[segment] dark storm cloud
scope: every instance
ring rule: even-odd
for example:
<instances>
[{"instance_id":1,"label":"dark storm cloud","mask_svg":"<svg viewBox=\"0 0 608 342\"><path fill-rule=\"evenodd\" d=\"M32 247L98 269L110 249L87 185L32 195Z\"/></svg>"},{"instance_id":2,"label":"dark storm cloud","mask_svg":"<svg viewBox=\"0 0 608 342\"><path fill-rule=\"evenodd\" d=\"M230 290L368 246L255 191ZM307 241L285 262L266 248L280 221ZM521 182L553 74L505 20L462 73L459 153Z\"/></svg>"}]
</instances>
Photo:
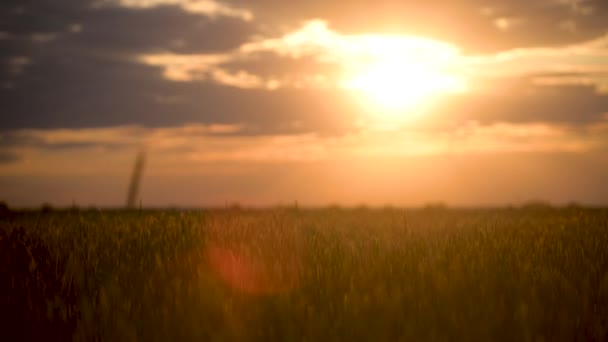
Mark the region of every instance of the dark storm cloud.
<instances>
[{"instance_id":1,"label":"dark storm cloud","mask_svg":"<svg viewBox=\"0 0 608 342\"><path fill-rule=\"evenodd\" d=\"M260 0L253 2L245 0L233 0L232 3L251 7L261 20L278 22L287 25L312 18L328 19L332 28L349 33L355 33L385 31L416 34L453 42L470 52L484 52L531 46L565 44L574 43L600 36L608 31L608 2L604 0L591 0L580 3L578 7L559 0L498 0L494 1L468 0L463 1L443 0L417 1L389 0L383 1L361 0L324 1L320 0L292 2L280 0ZM516 24L503 32L495 23L501 18L510 20Z\"/></svg>"}]
</instances>

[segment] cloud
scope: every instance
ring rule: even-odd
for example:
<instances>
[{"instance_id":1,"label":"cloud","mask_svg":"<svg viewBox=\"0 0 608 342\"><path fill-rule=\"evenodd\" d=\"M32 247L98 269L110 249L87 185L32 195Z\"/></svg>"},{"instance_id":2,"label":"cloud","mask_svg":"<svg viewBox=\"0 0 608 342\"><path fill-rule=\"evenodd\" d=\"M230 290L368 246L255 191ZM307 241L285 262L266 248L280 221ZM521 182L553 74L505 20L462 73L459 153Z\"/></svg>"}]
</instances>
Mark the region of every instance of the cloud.
<instances>
[{"instance_id":1,"label":"cloud","mask_svg":"<svg viewBox=\"0 0 608 342\"><path fill-rule=\"evenodd\" d=\"M0 4L0 45L6 53L25 54L69 53L76 56L86 53L113 55L140 53L147 51L172 51L184 53L222 51L233 48L255 33L255 23L230 16L221 16L211 17L186 11L178 6L164 6L144 8L135 8L112 6L108 3L102 6L94 6L94 0L62 0L56 1L42 0L34 6L26 6L23 13L15 14L11 9L23 4ZM40 44L44 44L44 50L40 49Z\"/></svg>"},{"instance_id":2,"label":"cloud","mask_svg":"<svg viewBox=\"0 0 608 342\"><path fill-rule=\"evenodd\" d=\"M253 13L247 9L241 8L235 8L224 3L212 0L106 0L99 2L99 5L109 4L113 4L128 8L139 9L146 9L165 6L176 6L187 12L206 16L214 18L224 16L238 18L245 21L251 21L253 18Z\"/></svg>"},{"instance_id":3,"label":"cloud","mask_svg":"<svg viewBox=\"0 0 608 342\"><path fill-rule=\"evenodd\" d=\"M197 54L150 54L140 56L140 61L150 65L163 67L165 75L168 79L179 81L212 80L207 74L215 72L228 75L224 65L239 65L245 67L253 60L260 60L260 56L269 61L268 66L277 64L278 60L302 61L303 66L311 60L315 62L319 71L309 70L310 74L327 77L322 65L330 65L335 68L329 78L336 87L350 73L355 73L371 61L379 59L388 59L402 64L431 63L436 68L441 68L456 73L464 73L471 77L519 77L528 75L558 72L568 73L577 72L586 73L589 80L594 80L594 74L608 72L608 35L582 43L558 47L516 49L485 55L463 55L455 45L444 42L428 39L408 36L373 34L347 35L331 30L326 22L321 20L312 20L295 30L278 37L260 37L222 55ZM248 82L233 82L235 86L257 87L265 88L270 80L247 69L241 69L236 72L247 76ZM291 72L297 72L299 64L293 63ZM292 79L291 83L303 84L301 75L299 80ZM279 84L289 86L290 82L283 79ZM600 77L597 81L598 89L603 81Z\"/></svg>"},{"instance_id":4,"label":"cloud","mask_svg":"<svg viewBox=\"0 0 608 342\"><path fill-rule=\"evenodd\" d=\"M517 18L499 17L501 18L496 18L494 21L494 25L500 30L505 32L508 31L512 30L523 23L522 19Z\"/></svg>"},{"instance_id":5,"label":"cloud","mask_svg":"<svg viewBox=\"0 0 608 342\"><path fill-rule=\"evenodd\" d=\"M26 129L7 132L0 135L0 147L7 148L26 148L57 149L87 147L105 147L117 145L130 145L137 144L139 140L138 137L141 133L141 129L134 127L126 127L86 129L72 130L67 129L47 130Z\"/></svg>"},{"instance_id":6,"label":"cloud","mask_svg":"<svg viewBox=\"0 0 608 342\"><path fill-rule=\"evenodd\" d=\"M7 153L17 151L33 156L44 154L61 153L67 149L78 151L124 149L132 149L143 144L158 158L158 163L168 163L178 160L194 163L225 162L300 162L362 158L395 158L411 156L492 154L501 153L556 153L560 152L583 153L608 149L608 122L604 121L574 129L567 125L556 125L541 123L498 123L487 125L471 122L458 126L451 130L433 131L413 128L391 129L376 129L371 127L340 136L324 136L313 133L304 133L249 135L241 134L246 127L234 125L190 125L165 128L150 128L125 126L91 129L29 130L15 131L4 135L0 141L0 151Z\"/></svg>"},{"instance_id":7,"label":"cloud","mask_svg":"<svg viewBox=\"0 0 608 342\"><path fill-rule=\"evenodd\" d=\"M581 73L565 73L541 74L533 76L532 80L533 84L543 86L583 86L595 88L597 93L606 96L608 95L608 71L605 72L589 74Z\"/></svg>"},{"instance_id":8,"label":"cloud","mask_svg":"<svg viewBox=\"0 0 608 342\"><path fill-rule=\"evenodd\" d=\"M188 55L166 54L155 54L153 55L144 55L139 57L139 61L147 65L164 67L163 76L170 81L184 82L209 79L209 73L216 69L223 62L229 60L229 56L223 55Z\"/></svg>"},{"instance_id":9,"label":"cloud","mask_svg":"<svg viewBox=\"0 0 608 342\"><path fill-rule=\"evenodd\" d=\"M593 38L605 33L608 28L605 18L608 13L608 4L605 0L573 1L549 0L545 1L511 0L495 0L488 4L473 0L453 1L433 0L422 2L405 2L400 0L376 1L368 0L346 1L335 1L330 4L326 1L316 0L295 3L278 0L259 0L255 1L233 0L235 5L247 5L256 13L261 21L282 26L315 18L322 18L330 23L333 28L346 34L357 34L365 32L375 32L416 35L454 43L468 53L490 53L518 48L570 44ZM518 18L519 23L503 33L494 23L501 18ZM574 20L578 23L576 31L565 34L558 24L566 20Z\"/></svg>"},{"instance_id":10,"label":"cloud","mask_svg":"<svg viewBox=\"0 0 608 342\"><path fill-rule=\"evenodd\" d=\"M458 124L469 121L476 121L483 124L490 124L500 122L525 123L537 122L558 123L578 126L602 121L608 110L608 96L598 94L594 86L574 85L536 85L534 79L522 78L516 78L502 81L491 86L487 85L484 91L456 96L445 99L436 105L424 118L430 122Z\"/></svg>"},{"instance_id":11,"label":"cloud","mask_svg":"<svg viewBox=\"0 0 608 342\"><path fill-rule=\"evenodd\" d=\"M560 71L586 70L584 76L597 88L599 82L605 38L565 47L514 50L488 55L466 56L451 44L409 37L373 35L347 35L331 30L323 21L313 21L277 37L261 37L244 42L235 48L221 53L144 53L135 57L79 51L72 55L46 50L46 55L37 57L17 78L9 78L13 88L4 90L0 95L9 114L0 118L0 125L4 130L18 128L73 128L141 124L152 127L181 125L190 123L213 124L243 124L250 128L248 132L324 132L328 134L342 134L354 129L364 110L353 98L353 94L340 88L342 80L367 60L388 55L400 60L420 59L471 76L471 92L443 99L428 116L440 124L447 122L459 123L475 120L484 124L498 122L536 122L540 121L579 124L597 120L607 111L606 98L586 82L572 85L572 80L563 78ZM555 80L542 79L543 75L562 77L561 82L572 86L559 86ZM31 101L21 101L19 94L37 94ZM548 74L564 61L568 61L569 67Z\"/></svg>"},{"instance_id":12,"label":"cloud","mask_svg":"<svg viewBox=\"0 0 608 342\"><path fill-rule=\"evenodd\" d=\"M327 63L344 63L349 60L355 59L355 63L361 63L361 60L384 58L388 55L393 55L395 59L404 59L413 58L426 59L432 62L440 62L452 59L459 54L458 48L452 44L432 39L406 35L372 34L374 33L348 35L330 29L327 22L323 20L315 19L304 23L300 28L276 38L264 38L244 44L239 48L242 53L249 54L270 51L282 56L297 58L309 56L314 56L320 61Z\"/></svg>"},{"instance_id":13,"label":"cloud","mask_svg":"<svg viewBox=\"0 0 608 342\"><path fill-rule=\"evenodd\" d=\"M1 151L0 149L0 165L7 164L9 164L17 162L21 160L21 158L18 154L6 151Z\"/></svg>"},{"instance_id":14,"label":"cloud","mask_svg":"<svg viewBox=\"0 0 608 342\"><path fill-rule=\"evenodd\" d=\"M119 7L103 7L96 10L83 13L82 22L82 31L77 34L72 34L65 38L69 44L86 47L95 51L104 50L116 53L122 52L131 54L155 51L170 51L184 53L218 52L228 50L238 46L255 32L254 24L230 17L220 17L216 18L204 17L187 12L175 7L159 7L137 10ZM134 21L139 24L133 26Z\"/></svg>"},{"instance_id":15,"label":"cloud","mask_svg":"<svg viewBox=\"0 0 608 342\"><path fill-rule=\"evenodd\" d=\"M10 38L23 37L41 42L54 40L56 38L55 34L64 30L71 23L78 22L78 18L85 12L92 2L88 0L41 0L34 3L29 3L17 0L5 0L0 5L0 31L5 32Z\"/></svg>"},{"instance_id":16,"label":"cloud","mask_svg":"<svg viewBox=\"0 0 608 342\"><path fill-rule=\"evenodd\" d=\"M599 37L582 43L557 47L543 47L509 50L490 55L470 56L466 58L465 63L474 73L495 76L510 76L544 72L581 72L608 71L608 34Z\"/></svg>"},{"instance_id":17,"label":"cloud","mask_svg":"<svg viewBox=\"0 0 608 342\"><path fill-rule=\"evenodd\" d=\"M16 80L13 88L4 90L0 94L4 109L11 114L0 117L0 131L18 128L79 128L138 124L151 127L183 125L190 123L213 124L243 124L251 127L250 131L264 132L312 130L322 132L341 132L353 124L351 116L356 107L343 95L326 92L321 89L278 89L272 92L262 89L251 89L197 82L174 82L164 79L161 69L126 61L89 58L75 60L66 55L43 59L31 65L29 71ZM22 101L21 94L37 94L29 101ZM221 79L224 75L214 74L210 77ZM240 82L238 78L224 82ZM300 122L295 127L292 122Z\"/></svg>"},{"instance_id":18,"label":"cloud","mask_svg":"<svg viewBox=\"0 0 608 342\"><path fill-rule=\"evenodd\" d=\"M10 57L6 62L8 72L12 74L18 74L22 73L25 68L32 63L31 59L27 57L23 56L13 56L15 57Z\"/></svg>"},{"instance_id":19,"label":"cloud","mask_svg":"<svg viewBox=\"0 0 608 342\"><path fill-rule=\"evenodd\" d=\"M326 19L308 20L298 24L292 19L280 30L272 26L273 21L258 25L276 10L293 11L282 4L264 0L254 3L225 2L223 6L235 9L249 8L257 14L262 5L272 3L278 7L248 22L237 16L218 14L213 17L181 8L186 3L174 1L129 2L128 6L92 6L92 2L67 0L61 2L42 0L37 6L27 6L17 14L13 9L20 1L3 5L0 45L3 49L0 98L8 115L0 117L0 131L24 128L78 128L135 124L150 127L172 126L188 124L237 124L248 128L239 134L312 133L340 135L359 130L358 122L365 114L352 91L343 89L370 60L390 57L392 63L430 63L448 74L466 78L471 90L465 94L449 94L438 102L427 116L440 125L458 125L473 120L485 125L500 122L523 123L540 122L579 125L600 120L606 111L606 62L607 36L567 45L503 50L495 53L473 54L453 41L416 37L411 35L373 33L346 29L333 19L339 6L311 2L293 6L322 9ZM495 18L525 18L521 25L528 23L533 12L519 15L506 3L498 2L484 15L477 6L469 15L482 15L491 29ZM572 16L569 5L557 3L546 6L555 11L567 10ZM589 20L605 10L602 4L590 2L594 9ZM45 43L31 41L35 34L54 36ZM370 8L370 1L352 3L353 8ZM456 16L473 5L466 3L455 12ZM380 11L405 5L395 2ZM426 5L421 5L419 15L426 13Z\"/></svg>"},{"instance_id":20,"label":"cloud","mask_svg":"<svg viewBox=\"0 0 608 342\"><path fill-rule=\"evenodd\" d=\"M603 95L607 88L608 59L608 36L564 47L517 49L486 55L464 55L453 45L437 41L404 36L378 35L345 35L330 29L325 21L313 20L297 29L275 38L259 38L244 44L239 48L221 56L207 55L145 55L139 58L148 64L163 67L165 78L182 81L207 81L235 87L267 89L271 88L302 86L337 92L352 73L356 75L371 60L388 57L400 64L434 63L434 68L443 69L467 79L471 85L469 93L450 97L442 104L436 105L429 115L438 122L456 120L456 124L470 120L486 123L503 121L524 122L566 122L572 124L599 120L608 109L608 97ZM282 77L272 77L270 71L280 60L293 62L288 66L297 72L301 60L310 76L319 76L324 82L305 81L305 75L300 74L296 79L283 76L294 71L284 70ZM231 66L244 68L229 74L225 70ZM246 68L254 66L255 73ZM231 76L221 78L220 74Z\"/></svg>"},{"instance_id":21,"label":"cloud","mask_svg":"<svg viewBox=\"0 0 608 342\"><path fill-rule=\"evenodd\" d=\"M592 15L595 10L593 5L593 1L585 0L554 0L558 3L566 6L574 12L578 14L587 15Z\"/></svg>"},{"instance_id":22,"label":"cloud","mask_svg":"<svg viewBox=\"0 0 608 342\"><path fill-rule=\"evenodd\" d=\"M321 20L312 20L292 32L287 33L277 38L260 38L243 44L237 49L222 55L208 55L148 54L140 56L139 60L148 65L164 67L164 74L167 79L175 81L200 81L210 79L224 84L247 88L275 88L281 85L287 86L302 85L321 85L316 76L328 76L314 72L310 75L290 80L264 79L243 69L231 74L222 67L226 64L245 65L249 61L258 59L260 55L267 57L272 54L285 59L302 60L307 64L311 58L319 66L324 64L335 66L345 77L359 70L368 63L389 58L392 62L433 64L437 67L450 68L449 64L459 56L458 48L450 44L429 39L407 36L366 34L358 35L344 35L329 29L327 23ZM333 87L339 87L345 80L343 79L332 79ZM222 75L222 77L209 77L209 74ZM294 65L294 70L298 70L298 65Z\"/></svg>"}]
</instances>

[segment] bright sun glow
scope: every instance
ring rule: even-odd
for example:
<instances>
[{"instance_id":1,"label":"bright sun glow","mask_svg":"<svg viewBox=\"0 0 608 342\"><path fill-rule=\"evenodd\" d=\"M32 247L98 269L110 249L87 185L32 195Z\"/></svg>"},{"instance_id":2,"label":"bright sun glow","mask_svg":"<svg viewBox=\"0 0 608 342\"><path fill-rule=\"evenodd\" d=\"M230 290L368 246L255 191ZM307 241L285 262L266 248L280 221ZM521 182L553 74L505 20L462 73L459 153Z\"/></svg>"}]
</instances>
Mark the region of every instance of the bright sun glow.
<instances>
[{"instance_id":1,"label":"bright sun glow","mask_svg":"<svg viewBox=\"0 0 608 342\"><path fill-rule=\"evenodd\" d=\"M421 112L423 108L441 95L465 92L466 84L463 77L457 75L454 71L459 55L456 49L447 44L419 38L395 36L367 36L359 41L358 57L363 53L363 58L358 58L351 62L346 65L347 74L342 83L343 88L353 91L356 96L363 99L365 104L374 115L381 118L404 119Z\"/></svg>"},{"instance_id":2,"label":"bright sun glow","mask_svg":"<svg viewBox=\"0 0 608 342\"><path fill-rule=\"evenodd\" d=\"M426 111L444 96L467 91L466 75L470 73L469 68L470 60L461 54L457 46L446 42L420 37L395 34L358 34L344 35L330 29L327 22L320 20L311 20L300 29L278 38L253 41L240 47L237 55L176 55L170 54L144 55L141 59L145 64L164 67L164 76L173 81L187 82L211 78L220 84L244 88L257 88L274 89L285 86L338 86L352 95L356 101L361 103L369 118L359 118L364 122L370 120L380 124L407 121ZM288 79L267 79L242 71L235 74L223 69L223 64L269 51L284 57L298 59L312 57L316 62L332 66L332 75L327 79L323 73L302 78L295 77L293 83ZM333 73L334 66L339 72L336 78Z\"/></svg>"},{"instance_id":3,"label":"bright sun glow","mask_svg":"<svg viewBox=\"0 0 608 342\"><path fill-rule=\"evenodd\" d=\"M406 65L402 63L384 62L371 65L365 70L346 82L346 87L360 92L371 101L373 106L382 111L401 112L414 110L417 105L433 96L443 93L452 93L462 91L463 87L462 81L452 76L444 74L425 65Z\"/></svg>"}]
</instances>

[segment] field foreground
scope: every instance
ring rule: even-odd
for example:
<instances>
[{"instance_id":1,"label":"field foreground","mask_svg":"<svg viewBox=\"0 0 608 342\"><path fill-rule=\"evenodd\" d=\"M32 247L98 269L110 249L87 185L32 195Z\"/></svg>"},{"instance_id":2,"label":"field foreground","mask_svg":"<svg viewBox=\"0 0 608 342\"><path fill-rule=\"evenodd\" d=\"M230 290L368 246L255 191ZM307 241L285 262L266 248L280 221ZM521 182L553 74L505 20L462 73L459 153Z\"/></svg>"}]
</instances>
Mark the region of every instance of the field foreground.
<instances>
[{"instance_id":1,"label":"field foreground","mask_svg":"<svg viewBox=\"0 0 608 342\"><path fill-rule=\"evenodd\" d=\"M608 341L608 210L572 208L568 209L532 209L466 210L331 209L217 210L190 212L160 211L63 211L46 213L32 212L1 221L0 286L4 286L0 306L3 321L13 320L0 331L0 340L22 336L19 330L40 328L45 321L46 340L59 339L118 341L452 341Z\"/></svg>"}]
</instances>

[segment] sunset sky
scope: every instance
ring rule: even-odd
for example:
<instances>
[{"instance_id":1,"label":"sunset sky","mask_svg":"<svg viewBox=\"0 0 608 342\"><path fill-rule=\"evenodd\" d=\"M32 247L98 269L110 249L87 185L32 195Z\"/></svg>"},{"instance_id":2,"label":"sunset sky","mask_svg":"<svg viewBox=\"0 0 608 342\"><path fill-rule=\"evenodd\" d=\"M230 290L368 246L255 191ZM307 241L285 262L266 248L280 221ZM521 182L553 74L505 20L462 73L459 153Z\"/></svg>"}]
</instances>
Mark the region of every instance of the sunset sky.
<instances>
[{"instance_id":1,"label":"sunset sky","mask_svg":"<svg viewBox=\"0 0 608 342\"><path fill-rule=\"evenodd\" d=\"M303 205L393 205L414 206L441 201L458 206L519 204L531 200L608 205L608 0L437 0L421 1L147 0L4 0L0 5L0 199L14 206L71 205L123 206L136 154L142 146L148 152L140 197L144 206L208 206L236 202L255 206L299 203Z\"/></svg>"}]
</instances>

